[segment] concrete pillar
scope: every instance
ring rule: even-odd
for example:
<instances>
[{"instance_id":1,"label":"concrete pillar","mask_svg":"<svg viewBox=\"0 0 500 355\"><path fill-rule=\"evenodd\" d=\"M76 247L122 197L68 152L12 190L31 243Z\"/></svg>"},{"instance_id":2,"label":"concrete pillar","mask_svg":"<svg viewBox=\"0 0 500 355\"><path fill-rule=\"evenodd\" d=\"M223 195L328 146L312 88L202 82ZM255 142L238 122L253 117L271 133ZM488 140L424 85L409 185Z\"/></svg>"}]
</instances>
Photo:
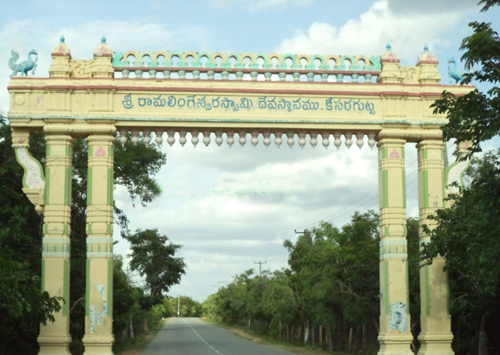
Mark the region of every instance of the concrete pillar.
<instances>
[{"instance_id":1,"label":"concrete pillar","mask_svg":"<svg viewBox=\"0 0 500 355\"><path fill-rule=\"evenodd\" d=\"M405 155L404 146L406 140L397 138L383 138L378 141L379 155L379 193L380 215L380 273L381 301L380 332L379 336L380 348L379 354L386 354L397 355L404 354L413 355L410 346L413 339L410 328L407 251L405 167L404 163Z\"/></svg>"},{"instance_id":2,"label":"concrete pillar","mask_svg":"<svg viewBox=\"0 0 500 355\"><path fill-rule=\"evenodd\" d=\"M42 291L47 291L50 295L63 297L65 302L60 312L53 314L56 322L41 326L38 342L40 346L40 354L69 354L69 344L71 340L69 333L69 308L70 270L70 229L72 166L72 138L68 135L54 135L48 134L46 149L46 177L42 258Z\"/></svg>"},{"instance_id":3,"label":"concrete pillar","mask_svg":"<svg viewBox=\"0 0 500 355\"><path fill-rule=\"evenodd\" d=\"M453 336L451 332L451 318L449 312L447 276L443 269L445 258L439 257L433 259L433 264L420 269L421 320L421 333L418 338L421 343L419 355L453 355L454 353L451 347ZM427 219L428 215L434 214L437 209L444 208L444 143L440 140L423 140L417 145L418 153L419 197L419 220L421 225L425 224L431 229L437 225L435 221ZM429 242L429 237L420 229L420 244Z\"/></svg>"},{"instance_id":4,"label":"concrete pillar","mask_svg":"<svg viewBox=\"0 0 500 355\"><path fill-rule=\"evenodd\" d=\"M112 249L113 219L113 159L114 155L113 146L114 136L105 134L93 134L88 137L88 154L89 158L88 171L87 210L87 252L86 275L86 294L85 299L86 303L85 326L86 333L83 339L85 347L85 354L112 354L112 346L114 339L112 331L113 269Z\"/></svg>"}]
</instances>

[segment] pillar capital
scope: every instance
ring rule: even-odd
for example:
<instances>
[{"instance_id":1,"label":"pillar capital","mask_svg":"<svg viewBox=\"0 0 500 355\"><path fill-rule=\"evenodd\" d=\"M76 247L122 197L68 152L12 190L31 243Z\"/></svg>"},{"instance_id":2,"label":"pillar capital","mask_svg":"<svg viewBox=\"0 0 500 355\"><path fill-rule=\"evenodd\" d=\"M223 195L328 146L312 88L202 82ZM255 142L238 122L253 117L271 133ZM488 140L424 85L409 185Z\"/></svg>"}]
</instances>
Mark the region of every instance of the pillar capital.
<instances>
[{"instance_id":1,"label":"pillar capital","mask_svg":"<svg viewBox=\"0 0 500 355\"><path fill-rule=\"evenodd\" d=\"M48 134L65 134L73 136L80 136L86 137L92 135L107 135L114 136L116 133L116 128L111 122L101 123L91 123L79 122L71 124L57 123L49 123L44 126L44 131Z\"/></svg>"},{"instance_id":2,"label":"pillar capital","mask_svg":"<svg viewBox=\"0 0 500 355\"><path fill-rule=\"evenodd\" d=\"M419 149L425 149L425 147L434 147L440 149L444 149L445 143L443 140L436 137L431 137L422 140L418 142L416 146L418 150Z\"/></svg>"}]
</instances>

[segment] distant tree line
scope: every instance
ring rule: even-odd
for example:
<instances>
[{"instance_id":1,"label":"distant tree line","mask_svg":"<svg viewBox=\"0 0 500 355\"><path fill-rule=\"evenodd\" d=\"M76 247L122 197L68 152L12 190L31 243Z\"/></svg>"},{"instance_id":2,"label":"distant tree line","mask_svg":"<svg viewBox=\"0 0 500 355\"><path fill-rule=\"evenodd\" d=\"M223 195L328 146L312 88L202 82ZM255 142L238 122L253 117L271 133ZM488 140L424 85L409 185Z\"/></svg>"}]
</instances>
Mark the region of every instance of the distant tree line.
<instances>
[{"instance_id":1,"label":"distant tree line","mask_svg":"<svg viewBox=\"0 0 500 355\"><path fill-rule=\"evenodd\" d=\"M260 334L264 334L286 342L314 345L331 350L364 351L378 347L377 338L379 330L380 303L379 298L379 253L378 216L373 210L363 214L355 212L350 223L339 229L330 223L324 222L301 235L295 243L288 240L283 244L289 251L288 269L272 272L264 271L259 278L252 269L235 277L234 281L207 299L203 305L206 316L216 320L248 327ZM411 264L413 274L418 275L418 221L411 218L408 222L408 238L413 244L409 254L415 261ZM416 307L418 287L418 276L412 284L412 305ZM419 332L417 316L414 331Z\"/></svg>"},{"instance_id":2,"label":"distant tree line","mask_svg":"<svg viewBox=\"0 0 500 355\"><path fill-rule=\"evenodd\" d=\"M350 222L339 229L325 221L301 235L295 243L287 240L284 244L289 253L288 268L272 272L263 270L261 278L252 269L234 277L234 281L206 299L203 304L204 314L213 320L246 327L259 334L286 342L311 345L334 351L376 353L378 346L380 304L379 293L379 253L378 216L375 212L354 213ZM407 232L411 331L414 337L411 347L417 353L420 346L418 338L420 331L420 297L419 274L420 266L431 262L437 256L445 256L449 283L449 305L452 318L453 348L457 355L477 354L482 355L500 353L500 265L500 225L497 220L500 213L500 151L486 153L483 158L475 158L467 173L472 182L458 194L450 195L451 207L439 210L429 218L437 220L437 227L432 230L423 225L423 232L431 235L431 242L419 249L419 221L414 218L407 218Z\"/></svg>"}]
</instances>

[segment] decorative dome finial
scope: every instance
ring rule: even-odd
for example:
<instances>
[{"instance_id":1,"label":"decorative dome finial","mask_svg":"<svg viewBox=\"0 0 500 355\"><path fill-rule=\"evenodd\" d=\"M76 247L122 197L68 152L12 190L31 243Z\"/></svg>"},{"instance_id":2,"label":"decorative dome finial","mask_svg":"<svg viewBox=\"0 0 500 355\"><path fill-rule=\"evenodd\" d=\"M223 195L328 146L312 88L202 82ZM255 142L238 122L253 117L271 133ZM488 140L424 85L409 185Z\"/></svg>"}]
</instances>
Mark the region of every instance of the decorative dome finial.
<instances>
[{"instance_id":1,"label":"decorative dome finial","mask_svg":"<svg viewBox=\"0 0 500 355\"><path fill-rule=\"evenodd\" d=\"M112 51L111 49L106 42L106 38L103 36L101 39L101 43L95 48L94 53L94 57L103 57L101 56L107 57L111 57L112 55Z\"/></svg>"},{"instance_id":2,"label":"decorative dome finial","mask_svg":"<svg viewBox=\"0 0 500 355\"><path fill-rule=\"evenodd\" d=\"M418 57L418 61L417 65L422 64L420 63L432 64L436 64L438 63L437 59L433 53L429 52L429 49L427 45L425 45L423 49L424 49L424 52L419 56Z\"/></svg>"},{"instance_id":3,"label":"decorative dome finial","mask_svg":"<svg viewBox=\"0 0 500 355\"><path fill-rule=\"evenodd\" d=\"M71 57L71 53L69 48L65 42L65 37L63 36L60 37L60 42L56 45L52 51L52 55L64 56L68 56Z\"/></svg>"},{"instance_id":4,"label":"decorative dome finial","mask_svg":"<svg viewBox=\"0 0 500 355\"><path fill-rule=\"evenodd\" d=\"M381 56L381 61L384 62L395 62L399 63L400 61L398 57L392 50L390 43L389 42L386 46L386 50Z\"/></svg>"}]
</instances>

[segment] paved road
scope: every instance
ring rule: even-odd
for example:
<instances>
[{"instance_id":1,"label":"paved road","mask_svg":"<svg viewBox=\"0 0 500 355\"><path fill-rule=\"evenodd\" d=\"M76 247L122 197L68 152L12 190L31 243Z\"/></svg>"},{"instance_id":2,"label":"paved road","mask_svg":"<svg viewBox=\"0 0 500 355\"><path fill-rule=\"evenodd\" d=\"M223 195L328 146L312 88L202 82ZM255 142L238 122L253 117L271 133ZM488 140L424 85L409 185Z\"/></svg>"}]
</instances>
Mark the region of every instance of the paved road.
<instances>
[{"instance_id":1,"label":"paved road","mask_svg":"<svg viewBox=\"0 0 500 355\"><path fill-rule=\"evenodd\" d=\"M141 355L293 355L291 353L271 348L248 341L238 337L226 330L203 322L197 318L170 318L165 324Z\"/></svg>"}]
</instances>

